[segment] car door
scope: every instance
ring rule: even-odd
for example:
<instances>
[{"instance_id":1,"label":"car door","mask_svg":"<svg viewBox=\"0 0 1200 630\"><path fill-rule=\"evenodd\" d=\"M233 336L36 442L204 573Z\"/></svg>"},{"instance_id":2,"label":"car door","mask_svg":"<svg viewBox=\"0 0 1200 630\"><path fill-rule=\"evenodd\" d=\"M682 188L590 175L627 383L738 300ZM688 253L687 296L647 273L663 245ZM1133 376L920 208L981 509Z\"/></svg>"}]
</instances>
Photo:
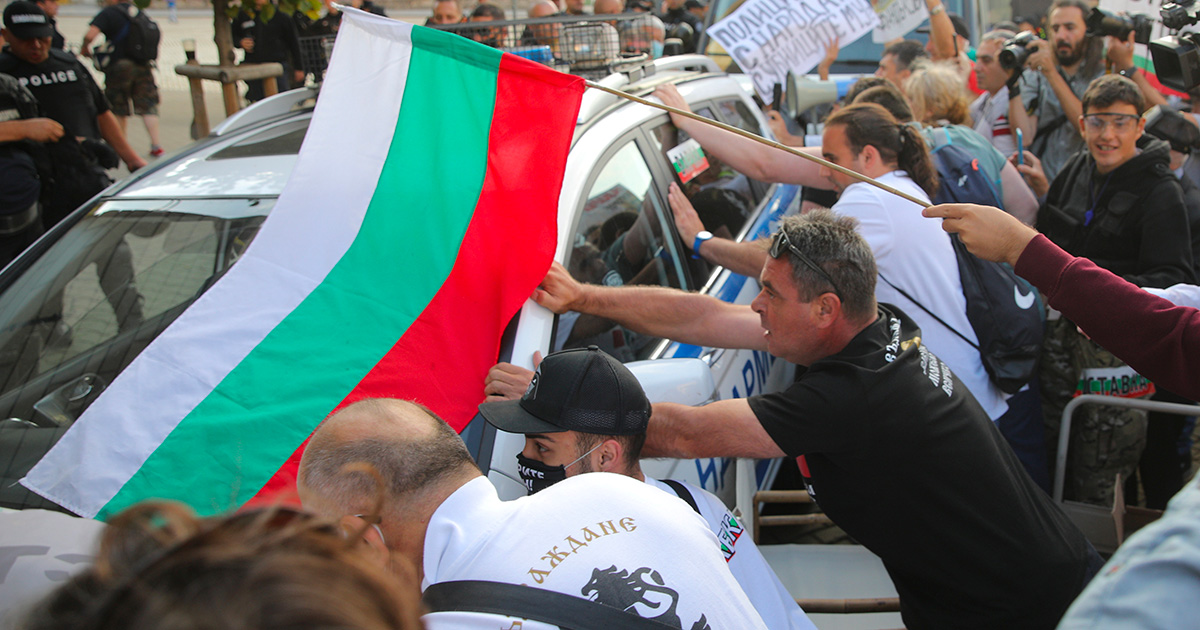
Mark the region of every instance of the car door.
<instances>
[{"instance_id":1,"label":"car door","mask_svg":"<svg viewBox=\"0 0 1200 630\"><path fill-rule=\"evenodd\" d=\"M667 184L676 183L687 196L708 230L718 237L746 240L762 238L772 233L784 215L798 210L797 187L773 185L751 179L702 149L687 135L664 118L648 125L647 130L666 181L661 188L665 196ZM708 362L716 385L715 399L739 398L782 389L794 378L794 366L761 351L707 348L663 341L648 358L700 358ZM732 499L732 458L706 458L691 460L660 460L649 464L652 476L686 479L728 500ZM690 258L690 247L688 251L697 290L727 302L748 305L760 290L757 280L714 267L699 259ZM758 135L764 135L762 123L745 99L730 95L692 104L693 112ZM756 487L769 487L777 469L778 461L761 461L756 470Z\"/></svg>"}]
</instances>

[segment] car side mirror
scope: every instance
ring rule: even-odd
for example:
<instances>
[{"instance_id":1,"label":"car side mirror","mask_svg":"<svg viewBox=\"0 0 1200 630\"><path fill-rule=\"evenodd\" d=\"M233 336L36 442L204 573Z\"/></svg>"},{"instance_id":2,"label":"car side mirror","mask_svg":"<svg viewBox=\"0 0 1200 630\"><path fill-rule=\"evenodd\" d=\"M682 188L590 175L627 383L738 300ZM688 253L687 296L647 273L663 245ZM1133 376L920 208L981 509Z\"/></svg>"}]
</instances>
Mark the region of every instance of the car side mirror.
<instances>
[{"instance_id":1,"label":"car side mirror","mask_svg":"<svg viewBox=\"0 0 1200 630\"><path fill-rule=\"evenodd\" d=\"M630 362L625 365L636 377L652 403L669 402L693 406L707 403L716 399L716 387L709 365L700 359L690 358L673 358Z\"/></svg>"}]
</instances>

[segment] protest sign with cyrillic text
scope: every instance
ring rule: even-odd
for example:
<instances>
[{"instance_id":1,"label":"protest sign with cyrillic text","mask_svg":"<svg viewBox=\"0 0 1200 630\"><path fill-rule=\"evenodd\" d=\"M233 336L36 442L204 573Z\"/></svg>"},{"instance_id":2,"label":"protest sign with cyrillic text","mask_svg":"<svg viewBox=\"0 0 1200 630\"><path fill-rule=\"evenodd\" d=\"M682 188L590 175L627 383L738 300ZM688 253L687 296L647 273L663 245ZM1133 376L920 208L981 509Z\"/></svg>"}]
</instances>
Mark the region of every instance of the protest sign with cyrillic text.
<instances>
[{"instance_id":1,"label":"protest sign with cyrillic text","mask_svg":"<svg viewBox=\"0 0 1200 630\"><path fill-rule=\"evenodd\" d=\"M726 49L744 72L752 78L757 92L764 102L771 103L773 99L772 91L775 83L784 83L789 70L795 75L804 75L816 66L824 55L828 44L836 39L840 46L846 46L859 38L879 24L879 18L866 0L748 0L738 9L708 29L708 33Z\"/></svg>"}]
</instances>

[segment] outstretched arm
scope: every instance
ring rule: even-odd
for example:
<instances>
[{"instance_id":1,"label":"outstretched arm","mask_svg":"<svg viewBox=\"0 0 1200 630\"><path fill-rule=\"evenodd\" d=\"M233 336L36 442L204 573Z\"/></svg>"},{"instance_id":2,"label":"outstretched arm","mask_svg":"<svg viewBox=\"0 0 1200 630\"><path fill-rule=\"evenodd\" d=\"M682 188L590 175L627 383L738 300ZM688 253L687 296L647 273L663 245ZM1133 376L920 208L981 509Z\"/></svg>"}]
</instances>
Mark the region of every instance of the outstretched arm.
<instances>
[{"instance_id":1,"label":"outstretched arm","mask_svg":"<svg viewBox=\"0 0 1200 630\"><path fill-rule=\"evenodd\" d=\"M924 209L922 213L925 217L942 218L942 226L945 231L959 234L960 239L970 252L978 257L997 262L1004 262L1014 265L1025 247L1038 233L1011 215L997 208L972 204L943 204Z\"/></svg>"},{"instance_id":2,"label":"outstretched arm","mask_svg":"<svg viewBox=\"0 0 1200 630\"><path fill-rule=\"evenodd\" d=\"M757 277L766 261L768 247L757 241L746 241L742 242L719 237L715 237L702 243L699 252L695 252L711 263L725 267L736 273L751 277ZM668 198L680 237L689 248L693 246L697 234L705 228L690 200L676 184L671 183Z\"/></svg>"},{"instance_id":3,"label":"outstretched arm","mask_svg":"<svg viewBox=\"0 0 1200 630\"><path fill-rule=\"evenodd\" d=\"M578 283L558 262L554 264L532 297L537 303L557 313L572 311L608 318L637 332L702 346L766 350L766 342L759 318L748 306L729 304L712 297L669 288L653 287L606 287Z\"/></svg>"},{"instance_id":4,"label":"outstretched arm","mask_svg":"<svg viewBox=\"0 0 1200 630\"><path fill-rule=\"evenodd\" d=\"M654 404L643 455L647 457L672 457L677 458L720 457L773 458L785 455L762 426L745 399L733 399L715 402L701 407L693 407L671 403Z\"/></svg>"},{"instance_id":5,"label":"outstretched arm","mask_svg":"<svg viewBox=\"0 0 1200 630\"><path fill-rule=\"evenodd\" d=\"M737 170L756 180L768 182L791 183L823 189L831 189L831 182L820 174L820 168L816 163L713 126L688 118L672 114L673 123L692 137L708 152ZM664 104L690 112L688 104L673 84L667 84L656 89L654 93ZM820 146L798 149L816 156L821 156Z\"/></svg>"},{"instance_id":6,"label":"outstretched arm","mask_svg":"<svg viewBox=\"0 0 1200 630\"><path fill-rule=\"evenodd\" d=\"M1178 307L1097 266L1089 260L1072 256L1035 231L999 209L967 204L945 204L923 210L926 217L943 217L943 229L959 233L970 251L983 258L1011 263L1017 273L1028 280L1046 296L1048 303L1080 327L1083 332L1161 387L1191 398L1200 397L1200 356L1193 349L1200 346L1200 312L1193 308Z\"/></svg>"}]
</instances>

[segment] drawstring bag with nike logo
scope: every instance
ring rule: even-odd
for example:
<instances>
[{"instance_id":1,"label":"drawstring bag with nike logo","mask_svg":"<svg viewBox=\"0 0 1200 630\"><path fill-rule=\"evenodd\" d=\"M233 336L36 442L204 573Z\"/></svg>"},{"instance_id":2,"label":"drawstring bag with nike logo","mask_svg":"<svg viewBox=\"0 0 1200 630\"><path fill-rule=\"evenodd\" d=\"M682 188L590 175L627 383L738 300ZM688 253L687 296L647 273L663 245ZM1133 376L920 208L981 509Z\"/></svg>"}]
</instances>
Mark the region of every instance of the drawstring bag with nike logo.
<instances>
[{"instance_id":1,"label":"drawstring bag with nike logo","mask_svg":"<svg viewBox=\"0 0 1200 630\"><path fill-rule=\"evenodd\" d=\"M1030 283L1018 276L1008 264L981 259L970 253L956 234L949 234L955 253L966 303L966 314L979 342L975 343L960 331L951 326L880 273L880 278L941 324L980 352L982 362L991 380L1005 393L1013 394L1021 390L1035 375L1044 334L1045 312L1039 293Z\"/></svg>"},{"instance_id":2,"label":"drawstring bag with nike logo","mask_svg":"<svg viewBox=\"0 0 1200 630\"><path fill-rule=\"evenodd\" d=\"M955 251L967 308L966 313L979 342L978 346L984 366L993 382L1005 393L1014 394L1034 377L1044 333L1044 308L1037 290L1029 283L1018 276L1008 264L983 260L971 254L955 233L951 237Z\"/></svg>"}]
</instances>

